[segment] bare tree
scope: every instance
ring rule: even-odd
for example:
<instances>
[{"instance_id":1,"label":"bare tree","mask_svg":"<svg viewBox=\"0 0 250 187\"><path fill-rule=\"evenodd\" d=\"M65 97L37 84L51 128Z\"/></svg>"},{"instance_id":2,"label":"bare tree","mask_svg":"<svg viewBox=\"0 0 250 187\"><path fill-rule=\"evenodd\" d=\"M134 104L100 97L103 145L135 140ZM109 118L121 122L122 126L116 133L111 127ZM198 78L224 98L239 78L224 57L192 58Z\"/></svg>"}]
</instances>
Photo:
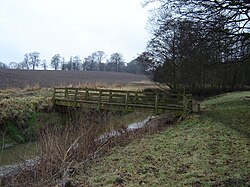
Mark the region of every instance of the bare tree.
<instances>
[{"instance_id":1,"label":"bare tree","mask_svg":"<svg viewBox=\"0 0 250 187\"><path fill-rule=\"evenodd\" d=\"M144 6L150 3L157 2L158 7L156 11L163 10L167 10L172 12L168 12L169 18L171 17L171 20L176 19L190 19L194 22L198 21L203 22L207 24L212 24L214 28L217 23L216 19L221 18L225 21L226 27L229 30L220 30L226 32L230 35L247 35L249 38L250 20L250 0L239 0L235 1L229 0L144 0Z\"/></svg>"},{"instance_id":2,"label":"bare tree","mask_svg":"<svg viewBox=\"0 0 250 187\"><path fill-rule=\"evenodd\" d=\"M98 68L98 64L97 60L96 55L97 54L93 53L92 54L88 56L88 57L84 59L83 68L84 71L96 71Z\"/></svg>"},{"instance_id":3,"label":"bare tree","mask_svg":"<svg viewBox=\"0 0 250 187\"><path fill-rule=\"evenodd\" d=\"M206 32L204 36L205 38L207 34L211 34L211 31L219 36L214 39L221 40L226 40L230 41L230 45L234 48L234 57L244 59L242 60L249 59L249 54L244 54L240 52L242 47L245 48L250 44L250 0L239 0L235 1L229 0L145 0L145 5L156 2L157 7L151 17L151 23L158 25L164 26L166 22L170 21L187 20L198 23L202 25L201 29L205 30Z\"/></svg>"},{"instance_id":4,"label":"bare tree","mask_svg":"<svg viewBox=\"0 0 250 187\"><path fill-rule=\"evenodd\" d=\"M101 51L97 51L95 52L94 52L86 58L84 59L83 66L83 70L88 71L104 71L104 64L102 62L105 58L105 52Z\"/></svg>"},{"instance_id":5,"label":"bare tree","mask_svg":"<svg viewBox=\"0 0 250 187\"><path fill-rule=\"evenodd\" d=\"M0 63L0 69L7 69L7 65L5 63L1 62Z\"/></svg>"},{"instance_id":6,"label":"bare tree","mask_svg":"<svg viewBox=\"0 0 250 187\"><path fill-rule=\"evenodd\" d=\"M140 74L146 74L147 72L146 73L147 66L146 66L140 61L136 59L132 60L131 62L127 63L127 65L125 69L127 70L125 71L129 73Z\"/></svg>"},{"instance_id":7,"label":"bare tree","mask_svg":"<svg viewBox=\"0 0 250 187\"><path fill-rule=\"evenodd\" d=\"M123 57L121 53L113 53L110 58L107 62L111 67L111 71L115 71L118 72L122 71L122 69L125 65L125 63Z\"/></svg>"},{"instance_id":8,"label":"bare tree","mask_svg":"<svg viewBox=\"0 0 250 187\"><path fill-rule=\"evenodd\" d=\"M61 62L62 62L61 65L62 63L61 69L63 70L67 70L67 63L65 62L65 58L63 56Z\"/></svg>"},{"instance_id":9,"label":"bare tree","mask_svg":"<svg viewBox=\"0 0 250 187\"><path fill-rule=\"evenodd\" d=\"M148 74L152 74L150 73L154 68L155 70L156 65L154 59L153 61L153 57L151 53L147 52L144 52L140 54L136 59L144 68L147 73Z\"/></svg>"},{"instance_id":10,"label":"bare tree","mask_svg":"<svg viewBox=\"0 0 250 187\"><path fill-rule=\"evenodd\" d=\"M66 65L66 69L69 70L73 70L73 57L71 55L70 59Z\"/></svg>"},{"instance_id":11,"label":"bare tree","mask_svg":"<svg viewBox=\"0 0 250 187\"><path fill-rule=\"evenodd\" d=\"M21 67L19 65L19 63L15 62L10 62L9 64L9 68L12 69L20 69L17 67Z\"/></svg>"},{"instance_id":12,"label":"bare tree","mask_svg":"<svg viewBox=\"0 0 250 187\"><path fill-rule=\"evenodd\" d=\"M29 53L29 57L30 59L29 63L32 67L33 70L35 70L35 67L38 67L40 63L40 58L39 60L40 54L39 52L31 52L33 53Z\"/></svg>"},{"instance_id":13,"label":"bare tree","mask_svg":"<svg viewBox=\"0 0 250 187\"><path fill-rule=\"evenodd\" d=\"M102 64L102 62L105 58L105 52L101 51L96 51L98 52L95 52L92 54L94 57L96 61L99 65L98 69L99 71L103 71L104 70Z\"/></svg>"},{"instance_id":14,"label":"bare tree","mask_svg":"<svg viewBox=\"0 0 250 187\"><path fill-rule=\"evenodd\" d=\"M147 51L151 59L153 59L152 67L155 71L154 75L157 80L166 82L175 89L178 85L188 85L194 87L209 86L217 88L225 87L233 90L240 84L246 83L245 78L247 74L245 69L249 69L250 61L250 12L250 4L249 0L241 0L237 1L223 0L145 0L145 5L156 2L157 7L150 18L152 37L148 46Z\"/></svg>"},{"instance_id":15,"label":"bare tree","mask_svg":"<svg viewBox=\"0 0 250 187\"><path fill-rule=\"evenodd\" d=\"M26 54L24 54L23 62L25 65L27 70L28 68L29 70L29 55L27 52Z\"/></svg>"},{"instance_id":16,"label":"bare tree","mask_svg":"<svg viewBox=\"0 0 250 187\"><path fill-rule=\"evenodd\" d=\"M29 54L27 53L25 55L24 53L23 65L27 68L25 69L29 69L29 60L30 62Z\"/></svg>"},{"instance_id":17,"label":"bare tree","mask_svg":"<svg viewBox=\"0 0 250 187\"><path fill-rule=\"evenodd\" d=\"M47 66L48 68L46 60L42 60L42 66L44 70L47 70Z\"/></svg>"},{"instance_id":18,"label":"bare tree","mask_svg":"<svg viewBox=\"0 0 250 187\"><path fill-rule=\"evenodd\" d=\"M79 56L75 56L73 59L73 70L80 70L81 68L81 60Z\"/></svg>"},{"instance_id":19,"label":"bare tree","mask_svg":"<svg viewBox=\"0 0 250 187\"><path fill-rule=\"evenodd\" d=\"M56 70L58 70L60 66L61 62L61 58L60 54L57 54L53 56L51 60L51 67L52 67Z\"/></svg>"}]
</instances>

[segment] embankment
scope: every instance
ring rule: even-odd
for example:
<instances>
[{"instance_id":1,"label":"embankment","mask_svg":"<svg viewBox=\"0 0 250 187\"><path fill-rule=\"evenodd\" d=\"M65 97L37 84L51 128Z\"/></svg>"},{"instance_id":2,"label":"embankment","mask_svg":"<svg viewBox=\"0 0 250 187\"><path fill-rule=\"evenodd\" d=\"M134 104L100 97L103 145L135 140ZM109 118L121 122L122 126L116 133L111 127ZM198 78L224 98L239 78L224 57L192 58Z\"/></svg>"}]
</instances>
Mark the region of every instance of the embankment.
<instances>
[{"instance_id":1,"label":"embankment","mask_svg":"<svg viewBox=\"0 0 250 187\"><path fill-rule=\"evenodd\" d=\"M97 160L86 170L82 170L72 179L72 183L93 186L139 186L143 185L148 186L249 186L250 184L250 117L250 92L234 92L211 98L201 103L202 109L201 113L188 116L186 120L180 122L177 126L173 126L158 134L147 136L128 145L113 148L108 155Z\"/></svg>"}]
</instances>

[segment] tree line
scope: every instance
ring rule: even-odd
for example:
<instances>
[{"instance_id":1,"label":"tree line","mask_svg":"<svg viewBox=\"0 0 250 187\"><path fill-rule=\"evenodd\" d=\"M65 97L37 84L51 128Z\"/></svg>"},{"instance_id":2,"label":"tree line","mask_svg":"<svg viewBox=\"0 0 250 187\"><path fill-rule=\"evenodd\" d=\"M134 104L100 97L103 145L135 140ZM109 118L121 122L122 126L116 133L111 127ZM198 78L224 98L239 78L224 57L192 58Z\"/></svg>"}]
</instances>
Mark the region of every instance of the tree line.
<instances>
[{"instance_id":1,"label":"tree line","mask_svg":"<svg viewBox=\"0 0 250 187\"><path fill-rule=\"evenodd\" d=\"M0 63L0 68L4 69L8 68L13 69L19 69L34 70L39 67L46 71L50 67L54 69L55 71L59 70L90 71L104 71L121 72L125 72L137 74L144 74L147 68L145 65L136 59L135 59L128 63L126 63L121 53L114 53L108 58L104 51L96 51L82 60L79 55L70 57L68 61L63 57L59 54L54 55L49 62L40 59L40 52L33 52L24 54L24 57L22 61L18 63L16 62L11 62L8 66L1 62Z\"/></svg>"},{"instance_id":2,"label":"tree line","mask_svg":"<svg viewBox=\"0 0 250 187\"><path fill-rule=\"evenodd\" d=\"M196 92L200 93L208 90L227 91L241 89L250 84L250 5L249 0L240 0L236 1L226 0L221 1L217 0L144 0L145 6L151 3L155 3L156 9L151 12L150 23L151 38L147 46L147 50L138 57L142 61L146 63L152 74L152 79L161 84L170 87L173 91L177 91L185 87L192 92Z\"/></svg>"},{"instance_id":3,"label":"tree line","mask_svg":"<svg viewBox=\"0 0 250 187\"><path fill-rule=\"evenodd\" d=\"M193 93L198 93L214 91L220 91L224 92L234 90L243 89L250 85L250 5L249 0L239 0L235 1L227 0L143 0L146 7L149 4L155 3L155 9L151 11L148 27L151 33L151 39L149 40L145 51L132 61L126 64L123 59L122 54L118 53L113 53L108 59L103 51L99 51L95 52L82 60L79 56L71 57L68 62L58 54L54 55L51 60L50 65L56 70L60 69L65 70L100 71L109 71L139 73L147 73L156 82L161 86L166 85L175 92L185 89ZM39 53L34 52L29 54L25 54L22 62L14 65L20 69L33 69L40 64ZM47 66L46 61L42 61L41 65L45 70Z\"/></svg>"}]
</instances>

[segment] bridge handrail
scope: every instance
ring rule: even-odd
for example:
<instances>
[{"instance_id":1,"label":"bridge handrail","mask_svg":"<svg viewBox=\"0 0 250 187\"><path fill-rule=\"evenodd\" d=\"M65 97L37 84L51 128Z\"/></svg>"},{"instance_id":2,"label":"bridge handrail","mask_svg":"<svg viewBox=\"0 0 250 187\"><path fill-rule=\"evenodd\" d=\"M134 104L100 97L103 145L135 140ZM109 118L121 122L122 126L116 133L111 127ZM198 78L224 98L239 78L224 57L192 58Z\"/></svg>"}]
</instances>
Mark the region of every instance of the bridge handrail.
<instances>
[{"instance_id":1,"label":"bridge handrail","mask_svg":"<svg viewBox=\"0 0 250 187\"><path fill-rule=\"evenodd\" d=\"M125 110L128 110L129 107L137 107L154 108L156 113L157 113L159 109L164 109L171 108L171 106L173 110L181 110L184 112L192 110L192 95L183 93L184 94L179 94L156 91L155 92L141 91L129 91L125 90L105 89L82 88L62 87L55 87L53 95L53 101L55 105L60 101L72 102L75 107L82 103L88 103L97 104L97 108L100 110L103 104L112 105L125 106Z\"/></svg>"}]
</instances>

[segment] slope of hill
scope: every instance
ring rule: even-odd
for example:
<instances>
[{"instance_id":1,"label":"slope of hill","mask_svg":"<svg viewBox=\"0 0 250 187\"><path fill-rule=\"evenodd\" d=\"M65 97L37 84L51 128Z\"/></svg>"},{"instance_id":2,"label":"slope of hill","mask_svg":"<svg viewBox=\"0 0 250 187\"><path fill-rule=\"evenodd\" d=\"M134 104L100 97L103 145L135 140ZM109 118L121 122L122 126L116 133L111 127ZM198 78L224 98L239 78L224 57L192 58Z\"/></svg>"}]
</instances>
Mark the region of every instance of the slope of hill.
<instances>
[{"instance_id":1,"label":"slope of hill","mask_svg":"<svg viewBox=\"0 0 250 187\"><path fill-rule=\"evenodd\" d=\"M104 158L99 159L85 172L83 172L74 178L79 183L91 186L139 186L143 185L148 186L250 186L250 107L250 92L235 92L230 94L226 94L206 100L202 104L203 110L201 114L191 116L176 126L172 126L167 130L159 134L149 136L134 142L124 147L119 147L113 148L112 152Z\"/></svg>"}]
</instances>

